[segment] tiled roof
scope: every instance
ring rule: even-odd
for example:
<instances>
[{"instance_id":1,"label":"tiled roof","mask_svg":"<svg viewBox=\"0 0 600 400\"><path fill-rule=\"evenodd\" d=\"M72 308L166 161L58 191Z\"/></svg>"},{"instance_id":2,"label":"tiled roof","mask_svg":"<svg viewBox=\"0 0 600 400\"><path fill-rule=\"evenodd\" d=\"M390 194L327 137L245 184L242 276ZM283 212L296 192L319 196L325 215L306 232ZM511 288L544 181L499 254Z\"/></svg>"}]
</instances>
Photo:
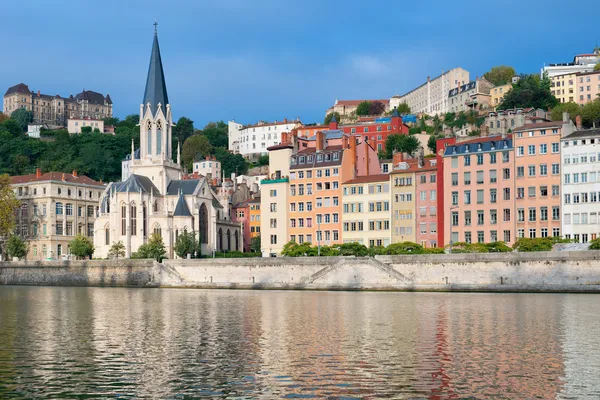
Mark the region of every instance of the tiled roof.
<instances>
[{"instance_id":1,"label":"tiled roof","mask_svg":"<svg viewBox=\"0 0 600 400\"><path fill-rule=\"evenodd\" d=\"M543 122L523 125L523 126L514 130L515 132L531 130L540 129L544 128L557 127L557 128L562 127L563 122L561 121L552 121L548 122Z\"/></svg>"},{"instance_id":2,"label":"tiled roof","mask_svg":"<svg viewBox=\"0 0 600 400\"><path fill-rule=\"evenodd\" d=\"M302 122L299 120L287 120L285 121L277 121L270 123L267 122L254 124L246 125L243 126L243 129L251 128L256 127L266 127L270 126L289 125L289 124L293 125Z\"/></svg>"},{"instance_id":3,"label":"tiled roof","mask_svg":"<svg viewBox=\"0 0 600 400\"><path fill-rule=\"evenodd\" d=\"M184 195L188 195L193 194L195 190L198 186L201 180L189 179L191 180L174 180L170 182L167 191L166 195L176 195L182 192Z\"/></svg>"},{"instance_id":4,"label":"tiled roof","mask_svg":"<svg viewBox=\"0 0 600 400\"><path fill-rule=\"evenodd\" d=\"M29 94L31 93L27 85L23 83L20 83L9 88L5 94L5 96L8 95L15 93Z\"/></svg>"},{"instance_id":5,"label":"tiled roof","mask_svg":"<svg viewBox=\"0 0 600 400\"><path fill-rule=\"evenodd\" d=\"M376 101L380 102L384 104L389 104L389 99L377 100L371 100L365 99L363 100L338 100L336 104L335 103L336 106L340 105L347 106L357 106L361 103L366 101L369 102L374 102Z\"/></svg>"},{"instance_id":6,"label":"tiled roof","mask_svg":"<svg viewBox=\"0 0 600 400\"><path fill-rule=\"evenodd\" d=\"M342 138L344 134L343 130L326 130L322 131L325 135L325 139L329 140L330 139L338 139ZM301 140L313 141L316 140L316 134L308 138L301 138Z\"/></svg>"},{"instance_id":7,"label":"tiled roof","mask_svg":"<svg viewBox=\"0 0 600 400\"><path fill-rule=\"evenodd\" d=\"M86 176L75 176L71 174L67 173L55 172L48 172L43 174L39 177L35 174L22 175L18 176L11 176L11 184L19 184L35 182L51 181L64 182L76 184L82 184L94 186L99 186L103 187L105 185L98 182Z\"/></svg>"},{"instance_id":8,"label":"tiled roof","mask_svg":"<svg viewBox=\"0 0 600 400\"><path fill-rule=\"evenodd\" d=\"M576 131L562 138L562 140L568 140L580 138L595 137L596 137L600 136L600 128L595 128L597 129L589 129Z\"/></svg>"},{"instance_id":9,"label":"tiled roof","mask_svg":"<svg viewBox=\"0 0 600 400\"><path fill-rule=\"evenodd\" d=\"M138 160L140 159L140 149L136 149L134 152L134 157L137 161ZM127 154L127 156L121 161L129 161L131 158L131 154Z\"/></svg>"},{"instance_id":10,"label":"tiled roof","mask_svg":"<svg viewBox=\"0 0 600 400\"><path fill-rule=\"evenodd\" d=\"M390 178L389 174L378 174L376 175L360 176L345 182L343 182L343 185L352 184L369 183L374 182L378 182L389 181Z\"/></svg>"}]
</instances>

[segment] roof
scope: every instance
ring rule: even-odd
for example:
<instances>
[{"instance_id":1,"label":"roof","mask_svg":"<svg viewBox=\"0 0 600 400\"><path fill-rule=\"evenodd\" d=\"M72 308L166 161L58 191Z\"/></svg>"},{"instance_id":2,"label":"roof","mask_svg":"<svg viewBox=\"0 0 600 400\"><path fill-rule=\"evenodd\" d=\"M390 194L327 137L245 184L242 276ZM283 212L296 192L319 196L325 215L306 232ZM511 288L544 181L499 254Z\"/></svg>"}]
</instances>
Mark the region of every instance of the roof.
<instances>
[{"instance_id":1,"label":"roof","mask_svg":"<svg viewBox=\"0 0 600 400\"><path fill-rule=\"evenodd\" d=\"M408 172L413 173L417 173L433 171L437 171L437 165L431 165L431 162L437 160L434 158L424 158L423 160L424 162L422 166L419 166L419 161L416 157L412 159L404 160L392 166L392 171L391 169L390 174L394 175L395 174L400 174ZM399 168L400 164L405 164L405 168Z\"/></svg>"},{"instance_id":2,"label":"roof","mask_svg":"<svg viewBox=\"0 0 600 400\"><path fill-rule=\"evenodd\" d=\"M300 156L307 156L315 155L312 161L308 161L308 156L306 159L306 163L300 163L296 161L296 163L290 165L290 169L299 169L319 167L337 166L341 165L342 161L342 154L343 146L339 145L334 146L329 146L324 149L318 153L315 147L303 149L293 156L293 160L298 160ZM337 160L335 161L333 155L330 160L326 161L325 157L323 157L322 161L318 161L318 155L332 154L333 153L338 153L340 154Z\"/></svg>"},{"instance_id":3,"label":"roof","mask_svg":"<svg viewBox=\"0 0 600 400\"><path fill-rule=\"evenodd\" d=\"M512 137L508 136L504 138L501 136L486 137L485 140L476 140L463 142L447 146L444 151L444 156L451 156L471 154L475 154L483 152L500 151L512 149L513 147Z\"/></svg>"},{"instance_id":4,"label":"roof","mask_svg":"<svg viewBox=\"0 0 600 400\"><path fill-rule=\"evenodd\" d=\"M531 130L544 128L557 127L562 127L563 122L561 121L551 121L549 122L542 122L531 124L527 124L515 129L514 131L517 132Z\"/></svg>"},{"instance_id":5,"label":"roof","mask_svg":"<svg viewBox=\"0 0 600 400\"><path fill-rule=\"evenodd\" d=\"M600 128L596 128L594 129L589 129L576 131L562 138L562 140L568 140L582 138L592 137L596 137L600 136Z\"/></svg>"},{"instance_id":6,"label":"roof","mask_svg":"<svg viewBox=\"0 0 600 400\"><path fill-rule=\"evenodd\" d=\"M31 93L27 85L23 83L19 83L19 84L13 86L9 88L5 94L5 96L8 95L15 93L29 94Z\"/></svg>"},{"instance_id":7,"label":"roof","mask_svg":"<svg viewBox=\"0 0 600 400\"><path fill-rule=\"evenodd\" d=\"M468 83L463 85L458 88L456 88L449 90L449 97L455 96L461 93L475 89L476 89L477 85L477 81L472 81Z\"/></svg>"},{"instance_id":8,"label":"roof","mask_svg":"<svg viewBox=\"0 0 600 400\"><path fill-rule=\"evenodd\" d=\"M140 149L136 149L134 152L134 157L137 161L138 160L140 159ZM123 161L127 161L131 160L131 154L127 154L127 155L123 160Z\"/></svg>"},{"instance_id":9,"label":"roof","mask_svg":"<svg viewBox=\"0 0 600 400\"><path fill-rule=\"evenodd\" d=\"M155 30L147 79L143 102L144 107L149 103L150 104L153 115L156 113L158 104L161 104L165 113L166 113L165 108L169 103L166 85L162 63L157 34Z\"/></svg>"},{"instance_id":10,"label":"roof","mask_svg":"<svg viewBox=\"0 0 600 400\"><path fill-rule=\"evenodd\" d=\"M345 131L337 129L339 130L324 130L321 132L325 134L325 138L326 140L333 139L339 139L343 137L344 136L344 132ZM301 140L314 141L316 140L316 134L312 136L307 138L300 138Z\"/></svg>"},{"instance_id":11,"label":"roof","mask_svg":"<svg viewBox=\"0 0 600 400\"><path fill-rule=\"evenodd\" d=\"M212 200L212 205L213 207L223 209L223 207L219 201L213 195Z\"/></svg>"},{"instance_id":12,"label":"roof","mask_svg":"<svg viewBox=\"0 0 600 400\"><path fill-rule=\"evenodd\" d=\"M350 184L369 183L374 182L389 181L390 178L389 174L378 174L376 175L360 176L345 182L343 182L343 185Z\"/></svg>"},{"instance_id":13,"label":"roof","mask_svg":"<svg viewBox=\"0 0 600 400\"><path fill-rule=\"evenodd\" d=\"M294 147L289 143L281 143L283 144L275 145L271 146L267 148L267 151L271 151L276 150L289 148L290 149Z\"/></svg>"},{"instance_id":14,"label":"roof","mask_svg":"<svg viewBox=\"0 0 600 400\"><path fill-rule=\"evenodd\" d=\"M365 99L361 100L337 100L335 106L339 105L350 106L357 106L361 103L366 101L367 102L376 102L376 101L380 102L384 104L388 104L389 103L389 99L377 100L371 100Z\"/></svg>"},{"instance_id":15,"label":"roof","mask_svg":"<svg viewBox=\"0 0 600 400\"><path fill-rule=\"evenodd\" d=\"M92 179L86 176L75 176L71 174L67 173L55 172L48 172L43 174L39 177L35 174L22 175L18 176L11 176L11 184L19 184L35 182L52 181L63 182L75 184L81 184L95 186L99 186L103 187L103 184Z\"/></svg>"},{"instance_id":16,"label":"roof","mask_svg":"<svg viewBox=\"0 0 600 400\"><path fill-rule=\"evenodd\" d=\"M87 92L85 89L83 91L75 96L75 100L80 101L84 100L90 102L88 103L95 104L104 105L106 100L104 96L104 95L101 94L97 92L88 90Z\"/></svg>"},{"instance_id":17,"label":"roof","mask_svg":"<svg viewBox=\"0 0 600 400\"><path fill-rule=\"evenodd\" d=\"M255 127L266 127L270 126L287 125L293 125L301 122L299 119L295 120L289 120L285 119L281 121L274 121L273 123L265 122L260 122L255 124L245 125L244 125L242 129L245 129Z\"/></svg>"},{"instance_id":18,"label":"roof","mask_svg":"<svg viewBox=\"0 0 600 400\"><path fill-rule=\"evenodd\" d=\"M113 184L116 192L137 193L141 192L156 195L160 195L160 192L148 177L140 175L132 174L126 181Z\"/></svg>"},{"instance_id":19,"label":"roof","mask_svg":"<svg viewBox=\"0 0 600 400\"><path fill-rule=\"evenodd\" d=\"M185 200L183 193L180 192L178 200L175 209L173 213L173 216L177 216L188 217L192 215L189 210L188 206Z\"/></svg>"},{"instance_id":20,"label":"roof","mask_svg":"<svg viewBox=\"0 0 600 400\"><path fill-rule=\"evenodd\" d=\"M600 74L600 70L596 70L598 71L582 72L576 73L577 77L578 76L593 75Z\"/></svg>"},{"instance_id":21,"label":"roof","mask_svg":"<svg viewBox=\"0 0 600 400\"><path fill-rule=\"evenodd\" d=\"M194 193L200 182L200 179L192 179L188 180L174 180L170 182L168 186L166 195L176 195L182 193L185 195L189 195Z\"/></svg>"}]
</instances>

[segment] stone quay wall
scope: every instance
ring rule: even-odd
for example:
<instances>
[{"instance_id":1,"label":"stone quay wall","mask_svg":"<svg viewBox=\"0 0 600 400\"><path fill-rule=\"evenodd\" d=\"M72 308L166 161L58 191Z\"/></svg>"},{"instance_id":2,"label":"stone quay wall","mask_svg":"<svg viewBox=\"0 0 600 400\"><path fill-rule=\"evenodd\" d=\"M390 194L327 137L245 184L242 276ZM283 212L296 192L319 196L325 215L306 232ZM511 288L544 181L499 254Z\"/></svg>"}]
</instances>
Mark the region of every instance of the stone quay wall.
<instances>
[{"instance_id":1,"label":"stone quay wall","mask_svg":"<svg viewBox=\"0 0 600 400\"><path fill-rule=\"evenodd\" d=\"M378 256L374 258L336 257L166 260L161 264L148 260L37 262L0 262L0 285L38 285L209 288L248 289L363 290L433 291L506 291L539 292L600 292L600 251L571 252L421 255L407 256Z\"/></svg>"}]
</instances>

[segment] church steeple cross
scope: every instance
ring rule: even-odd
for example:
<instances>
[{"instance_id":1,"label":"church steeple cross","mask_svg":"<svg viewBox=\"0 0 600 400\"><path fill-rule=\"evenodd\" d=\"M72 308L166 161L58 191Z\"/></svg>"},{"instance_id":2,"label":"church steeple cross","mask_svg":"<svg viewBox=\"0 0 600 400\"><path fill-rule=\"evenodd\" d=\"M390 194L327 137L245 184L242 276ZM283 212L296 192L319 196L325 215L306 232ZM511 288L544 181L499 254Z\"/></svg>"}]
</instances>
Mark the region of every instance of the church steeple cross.
<instances>
[{"instance_id":1,"label":"church steeple cross","mask_svg":"<svg viewBox=\"0 0 600 400\"><path fill-rule=\"evenodd\" d=\"M154 25L154 33L157 34L157 28L158 24L156 20L155 21L153 25Z\"/></svg>"}]
</instances>

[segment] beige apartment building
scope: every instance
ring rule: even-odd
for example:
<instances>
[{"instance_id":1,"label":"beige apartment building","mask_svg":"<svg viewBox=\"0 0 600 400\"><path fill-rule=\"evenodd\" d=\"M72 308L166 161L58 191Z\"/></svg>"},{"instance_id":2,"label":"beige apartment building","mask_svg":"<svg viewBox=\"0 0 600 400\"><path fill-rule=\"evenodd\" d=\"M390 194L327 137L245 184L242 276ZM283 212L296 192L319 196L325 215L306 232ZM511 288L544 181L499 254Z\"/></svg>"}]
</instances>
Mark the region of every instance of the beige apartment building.
<instances>
[{"instance_id":1,"label":"beige apartment building","mask_svg":"<svg viewBox=\"0 0 600 400\"><path fill-rule=\"evenodd\" d=\"M494 108L498 107L503 101L506 94L512 87L512 83L508 83L503 85L495 86L491 89L490 94L491 95L490 106Z\"/></svg>"},{"instance_id":2,"label":"beige apartment building","mask_svg":"<svg viewBox=\"0 0 600 400\"><path fill-rule=\"evenodd\" d=\"M568 74L558 75L550 77L551 83L551 93L558 99L560 103L575 102L576 100L576 73L574 72Z\"/></svg>"},{"instance_id":3,"label":"beige apartment building","mask_svg":"<svg viewBox=\"0 0 600 400\"><path fill-rule=\"evenodd\" d=\"M11 183L17 198L21 202L21 206L17 213L17 234L26 240L29 248L26 259L31 260L62 259L68 258L70 254L69 244L76 234L82 234L93 240L95 221L100 197L105 188L104 184L91 179L85 176L79 176L75 170L72 174L56 172L42 173L38 168L34 174L11 177Z\"/></svg>"},{"instance_id":4,"label":"beige apartment building","mask_svg":"<svg viewBox=\"0 0 600 400\"><path fill-rule=\"evenodd\" d=\"M37 92L31 91L27 84L21 83L9 88L5 94L3 100L3 113L9 116L17 109L22 108L33 112L33 122L63 127L67 125L68 118L84 118L103 119L108 117L112 117L113 107L112 101L109 94L105 96L99 93L88 90L84 90L75 96L63 97L58 95L49 95L43 94L38 90Z\"/></svg>"}]
</instances>

